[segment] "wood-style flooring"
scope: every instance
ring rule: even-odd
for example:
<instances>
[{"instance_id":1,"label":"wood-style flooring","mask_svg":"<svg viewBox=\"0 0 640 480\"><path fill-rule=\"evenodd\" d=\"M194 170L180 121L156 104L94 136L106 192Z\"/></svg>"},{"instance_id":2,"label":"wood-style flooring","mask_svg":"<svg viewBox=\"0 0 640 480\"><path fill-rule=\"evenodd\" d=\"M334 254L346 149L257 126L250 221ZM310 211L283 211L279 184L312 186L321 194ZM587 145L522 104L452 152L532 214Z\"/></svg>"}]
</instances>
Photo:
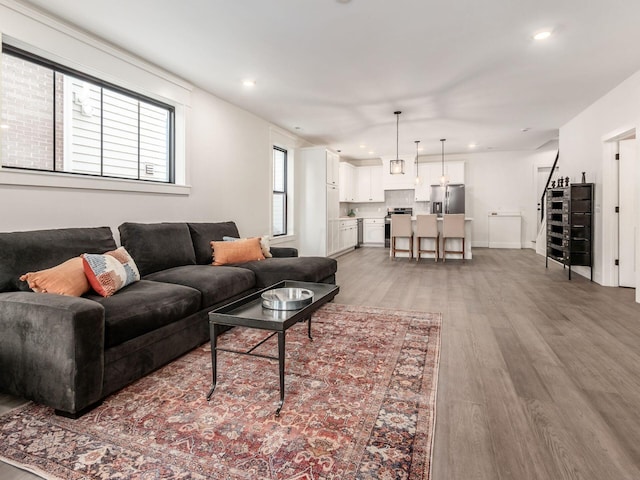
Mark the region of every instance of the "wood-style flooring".
<instances>
[{"instance_id":1,"label":"wood-style flooring","mask_svg":"<svg viewBox=\"0 0 640 480\"><path fill-rule=\"evenodd\" d=\"M635 290L601 287L574 273L570 282L565 269L555 263L545 270L545 259L531 250L474 249L472 261L449 261L435 264L432 260L391 260L385 252L369 248L339 258L338 282L342 288L336 302L443 313L443 330L432 476L432 480L561 480L565 479L612 480L640 479L640 305L634 302Z\"/></svg>"},{"instance_id":2,"label":"wood-style flooring","mask_svg":"<svg viewBox=\"0 0 640 480\"><path fill-rule=\"evenodd\" d=\"M471 261L448 260L445 264L431 260L390 259L385 248L362 248L340 257L337 278L341 290L335 302L341 303L443 313L443 330L432 476L432 480L580 480L640 480L640 305L634 302L634 290L601 287L576 274L570 282L562 267L554 264L545 270L544 258L529 250L474 249ZM0 464L0 480L20 480L39 478ZM17 400L0 395L0 412Z\"/></svg>"}]
</instances>

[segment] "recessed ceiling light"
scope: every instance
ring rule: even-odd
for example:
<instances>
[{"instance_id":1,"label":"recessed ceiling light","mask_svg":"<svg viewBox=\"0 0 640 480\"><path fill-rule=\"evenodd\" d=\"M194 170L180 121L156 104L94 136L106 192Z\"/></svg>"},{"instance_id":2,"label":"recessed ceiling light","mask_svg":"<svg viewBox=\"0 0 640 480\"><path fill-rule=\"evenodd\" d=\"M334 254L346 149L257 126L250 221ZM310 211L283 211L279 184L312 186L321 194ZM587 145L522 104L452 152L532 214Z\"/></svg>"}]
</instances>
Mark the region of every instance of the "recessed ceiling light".
<instances>
[{"instance_id":1,"label":"recessed ceiling light","mask_svg":"<svg viewBox=\"0 0 640 480\"><path fill-rule=\"evenodd\" d=\"M469 146L467 147L472 149L477 147L478 145L477 143L473 142L468 145Z\"/></svg>"},{"instance_id":2,"label":"recessed ceiling light","mask_svg":"<svg viewBox=\"0 0 640 480\"><path fill-rule=\"evenodd\" d=\"M5 124L0 124L0 129L9 129L9 125Z\"/></svg>"},{"instance_id":3,"label":"recessed ceiling light","mask_svg":"<svg viewBox=\"0 0 640 480\"><path fill-rule=\"evenodd\" d=\"M541 31L535 34L533 37L536 40L542 40L546 39L550 37L552 32L549 30L543 30L545 31Z\"/></svg>"},{"instance_id":4,"label":"recessed ceiling light","mask_svg":"<svg viewBox=\"0 0 640 480\"><path fill-rule=\"evenodd\" d=\"M366 148L366 145L365 144L361 144L358 146L362 149Z\"/></svg>"},{"instance_id":5,"label":"recessed ceiling light","mask_svg":"<svg viewBox=\"0 0 640 480\"><path fill-rule=\"evenodd\" d=\"M372 151L369 151L368 154L370 155L372 155L376 152Z\"/></svg>"},{"instance_id":6,"label":"recessed ceiling light","mask_svg":"<svg viewBox=\"0 0 640 480\"><path fill-rule=\"evenodd\" d=\"M253 79L245 79L242 81L242 85L246 87L253 87L256 85L256 81Z\"/></svg>"}]
</instances>

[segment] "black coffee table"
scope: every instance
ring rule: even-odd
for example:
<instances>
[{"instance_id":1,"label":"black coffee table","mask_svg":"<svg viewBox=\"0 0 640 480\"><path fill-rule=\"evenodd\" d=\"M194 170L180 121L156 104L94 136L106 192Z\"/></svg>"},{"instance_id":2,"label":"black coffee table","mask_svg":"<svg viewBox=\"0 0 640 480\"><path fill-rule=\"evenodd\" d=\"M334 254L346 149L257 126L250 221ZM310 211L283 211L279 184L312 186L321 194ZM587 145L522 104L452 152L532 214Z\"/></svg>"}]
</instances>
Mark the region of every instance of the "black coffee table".
<instances>
[{"instance_id":1,"label":"black coffee table","mask_svg":"<svg viewBox=\"0 0 640 480\"><path fill-rule=\"evenodd\" d=\"M279 361L280 397L279 405L275 416L279 416L284 400L285 342L286 330L298 322L308 320L308 336L311 340L311 314L326 303L332 300L339 293L339 286L330 284L303 282L286 280L276 284L217 309L209 313L212 366L212 386L207 396L207 401L211 399L217 383L217 352L222 351L271 359ZM239 326L272 331L273 333L256 345L246 351L242 351L219 348L217 344L217 339L220 333L220 328L222 326ZM262 293L275 288L303 288L313 291L314 295L312 303L297 310L273 310L262 307ZM278 357L253 353L254 350L276 334L278 335Z\"/></svg>"}]
</instances>

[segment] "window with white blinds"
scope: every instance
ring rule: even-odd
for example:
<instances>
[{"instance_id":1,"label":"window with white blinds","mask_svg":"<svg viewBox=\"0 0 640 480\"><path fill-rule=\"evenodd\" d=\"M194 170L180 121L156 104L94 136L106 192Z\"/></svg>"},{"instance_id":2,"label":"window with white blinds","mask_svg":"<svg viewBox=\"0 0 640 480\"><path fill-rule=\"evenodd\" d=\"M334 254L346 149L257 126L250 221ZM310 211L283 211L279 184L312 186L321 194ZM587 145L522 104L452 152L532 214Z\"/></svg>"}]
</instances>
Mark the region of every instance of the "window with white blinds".
<instances>
[{"instance_id":1,"label":"window with white blinds","mask_svg":"<svg viewBox=\"0 0 640 480\"><path fill-rule=\"evenodd\" d=\"M168 183L174 183L174 112L173 108L133 92L110 85L98 79L59 66L39 57L3 45L1 92L1 154L3 167L51 171Z\"/></svg>"}]
</instances>

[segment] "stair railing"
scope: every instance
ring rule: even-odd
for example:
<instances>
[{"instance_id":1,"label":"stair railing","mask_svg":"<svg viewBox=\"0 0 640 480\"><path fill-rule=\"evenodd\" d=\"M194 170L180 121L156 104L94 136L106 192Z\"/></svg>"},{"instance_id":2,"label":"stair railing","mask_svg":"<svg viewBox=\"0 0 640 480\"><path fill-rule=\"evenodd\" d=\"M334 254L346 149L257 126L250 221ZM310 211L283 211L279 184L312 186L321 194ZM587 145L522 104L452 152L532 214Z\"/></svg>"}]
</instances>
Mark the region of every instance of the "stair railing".
<instances>
[{"instance_id":1,"label":"stair railing","mask_svg":"<svg viewBox=\"0 0 640 480\"><path fill-rule=\"evenodd\" d=\"M557 165L559 158L559 149L550 172L541 197L539 205L541 214L540 221L544 220L545 216L545 211L544 213L545 205L545 199L546 193Z\"/></svg>"}]
</instances>

